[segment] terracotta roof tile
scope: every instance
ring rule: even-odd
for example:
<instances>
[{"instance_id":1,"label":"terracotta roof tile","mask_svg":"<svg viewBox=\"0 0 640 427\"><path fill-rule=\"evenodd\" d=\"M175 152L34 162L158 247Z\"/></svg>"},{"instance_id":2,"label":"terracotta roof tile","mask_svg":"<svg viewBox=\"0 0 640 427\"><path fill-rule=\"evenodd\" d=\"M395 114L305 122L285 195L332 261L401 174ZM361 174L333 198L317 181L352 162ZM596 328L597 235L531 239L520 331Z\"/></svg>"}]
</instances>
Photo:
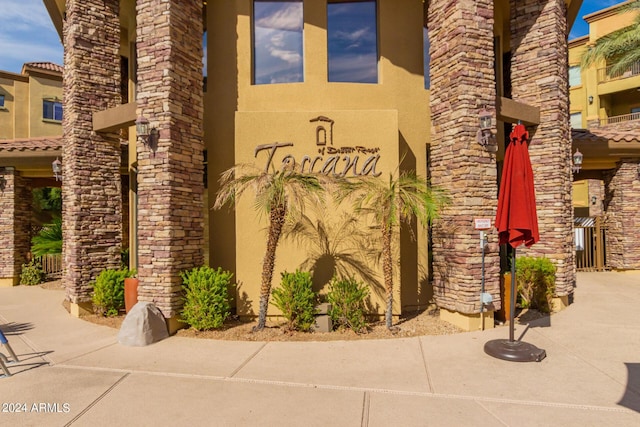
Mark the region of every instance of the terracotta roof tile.
<instances>
[{"instance_id":1,"label":"terracotta roof tile","mask_svg":"<svg viewBox=\"0 0 640 427\"><path fill-rule=\"evenodd\" d=\"M31 68L44 70L57 72L62 73L63 71L63 67L57 64L49 62L30 62L28 63L24 63L23 66L23 70L28 67Z\"/></svg>"},{"instance_id":2,"label":"terracotta roof tile","mask_svg":"<svg viewBox=\"0 0 640 427\"><path fill-rule=\"evenodd\" d=\"M598 128L593 128L588 130L584 129L572 129L572 139L576 141L593 142L603 142L607 141L636 143L640 143L640 121L637 128L619 129L620 128L610 126Z\"/></svg>"},{"instance_id":3,"label":"terracotta roof tile","mask_svg":"<svg viewBox=\"0 0 640 427\"><path fill-rule=\"evenodd\" d=\"M23 151L21 152L34 151L54 151L62 149L63 140L61 136L57 137L48 137L24 138L9 140L0 140L0 152L4 151L8 152Z\"/></svg>"}]
</instances>

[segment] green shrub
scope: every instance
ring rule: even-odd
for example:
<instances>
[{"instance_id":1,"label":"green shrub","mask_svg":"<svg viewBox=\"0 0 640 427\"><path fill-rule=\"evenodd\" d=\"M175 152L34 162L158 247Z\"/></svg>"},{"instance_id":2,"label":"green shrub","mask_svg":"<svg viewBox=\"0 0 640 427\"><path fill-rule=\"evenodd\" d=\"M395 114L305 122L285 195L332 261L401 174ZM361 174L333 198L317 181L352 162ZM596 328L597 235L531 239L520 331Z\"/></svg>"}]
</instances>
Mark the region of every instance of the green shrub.
<instances>
[{"instance_id":1,"label":"green shrub","mask_svg":"<svg viewBox=\"0 0 640 427\"><path fill-rule=\"evenodd\" d=\"M226 319L230 314L230 308L228 290L233 274L220 268L216 270L205 266L186 271L181 273L184 293L184 305L182 313L182 321L197 330L206 330L222 327Z\"/></svg>"},{"instance_id":2,"label":"green shrub","mask_svg":"<svg viewBox=\"0 0 640 427\"><path fill-rule=\"evenodd\" d=\"M124 278L135 276L135 270L129 270L125 268L120 270L111 269L103 270L97 278L93 286L93 293L92 300L94 307L94 311L98 314L109 316L117 316L120 310L124 309Z\"/></svg>"},{"instance_id":3,"label":"green shrub","mask_svg":"<svg viewBox=\"0 0 640 427\"><path fill-rule=\"evenodd\" d=\"M280 287L272 291L273 300L272 304L279 308L285 318L288 322L288 328L292 330L309 331L314 324L316 311L315 306L317 296L312 287L312 279L310 273L296 270L295 273L282 272Z\"/></svg>"},{"instance_id":4,"label":"green shrub","mask_svg":"<svg viewBox=\"0 0 640 427\"><path fill-rule=\"evenodd\" d=\"M129 268L130 256L130 252L129 248L122 248L120 252L120 262L121 268Z\"/></svg>"},{"instance_id":5,"label":"green shrub","mask_svg":"<svg viewBox=\"0 0 640 427\"><path fill-rule=\"evenodd\" d=\"M360 333L365 331L367 327L365 312L365 299L368 297L369 289L352 277L339 279L334 277L329 285L329 290L327 294L327 301L332 305L329 314L335 327L342 328L350 328L356 332Z\"/></svg>"},{"instance_id":6,"label":"green shrub","mask_svg":"<svg viewBox=\"0 0 640 427\"><path fill-rule=\"evenodd\" d=\"M551 312L552 300L555 290L555 277L556 269L552 262L548 259L543 257L521 257L516 259L516 274L518 289L522 308L533 308L546 313Z\"/></svg>"},{"instance_id":7,"label":"green shrub","mask_svg":"<svg viewBox=\"0 0 640 427\"><path fill-rule=\"evenodd\" d=\"M41 264L34 259L27 264L22 264L20 279L20 285L36 285L42 283L45 275L44 274Z\"/></svg>"}]
</instances>

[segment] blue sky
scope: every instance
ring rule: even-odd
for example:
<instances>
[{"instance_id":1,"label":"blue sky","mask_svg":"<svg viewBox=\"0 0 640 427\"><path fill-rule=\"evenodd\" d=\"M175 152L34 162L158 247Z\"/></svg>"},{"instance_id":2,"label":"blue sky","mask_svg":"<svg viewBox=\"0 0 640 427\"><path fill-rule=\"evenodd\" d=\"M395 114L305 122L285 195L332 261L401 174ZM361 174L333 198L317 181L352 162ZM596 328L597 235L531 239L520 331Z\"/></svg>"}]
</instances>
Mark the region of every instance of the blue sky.
<instances>
[{"instance_id":1,"label":"blue sky","mask_svg":"<svg viewBox=\"0 0 640 427\"><path fill-rule=\"evenodd\" d=\"M61 43L45 8L42 0L0 0L0 7L2 19L2 25L0 25L0 70L19 73L24 62L52 62L62 65L63 61L63 56ZM588 14L622 2L625 0L584 0L576 22L570 33L569 40L578 37L588 34L588 26L581 17ZM283 52L274 51L274 54L280 54L282 58L295 62L295 57L286 57Z\"/></svg>"}]
</instances>

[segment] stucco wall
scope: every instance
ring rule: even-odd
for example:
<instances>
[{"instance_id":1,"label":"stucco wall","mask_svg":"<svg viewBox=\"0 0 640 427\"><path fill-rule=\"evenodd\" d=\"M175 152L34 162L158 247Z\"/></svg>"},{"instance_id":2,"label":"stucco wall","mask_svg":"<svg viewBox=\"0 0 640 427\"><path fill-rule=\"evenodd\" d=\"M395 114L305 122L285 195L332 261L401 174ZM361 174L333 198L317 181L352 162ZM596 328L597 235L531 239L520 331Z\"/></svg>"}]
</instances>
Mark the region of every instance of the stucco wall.
<instances>
[{"instance_id":1,"label":"stucco wall","mask_svg":"<svg viewBox=\"0 0 640 427\"><path fill-rule=\"evenodd\" d=\"M293 141L303 147L299 153L314 151L315 135L309 120L321 114L335 120L334 146L362 145L381 148L381 170L384 176L394 171L400 158L407 153L402 168L416 170L422 176L426 176L426 145L429 138L428 91L424 89L422 47L422 3L408 0L399 1L381 0L378 8L379 84L329 83L327 73L326 1L305 0L304 5L304 83L251 85L251 0L239 0L234 2L218 2L208 5L209 20L208 45L208 89L206 105L205 132L209 154L209 190L215 192L220 172L234 164L254 160L254 150L257 145L278 141ZM212 213L210 219L211 265L231 269L242 284L242 291L257 289L266 238L264 222L257 222L256 215L249 202L238 206L235 217L225 212ZM401 286L412 291L396 295L396 314L400 312L400 305L408 307L426 304L427 245L426 232L419 230L417 241L403 240L403 250L415 253L401 258L414 261ZM274 287L278 282L281 270L293 271L300 263L302 255L295 246L284 244L278 250ZM235 254L229 254L227 241L234 241ZM257 293L248 297L257 304ZM251 238L251 249L247 249L247 239Z\"/></svg>"}]
</instances>

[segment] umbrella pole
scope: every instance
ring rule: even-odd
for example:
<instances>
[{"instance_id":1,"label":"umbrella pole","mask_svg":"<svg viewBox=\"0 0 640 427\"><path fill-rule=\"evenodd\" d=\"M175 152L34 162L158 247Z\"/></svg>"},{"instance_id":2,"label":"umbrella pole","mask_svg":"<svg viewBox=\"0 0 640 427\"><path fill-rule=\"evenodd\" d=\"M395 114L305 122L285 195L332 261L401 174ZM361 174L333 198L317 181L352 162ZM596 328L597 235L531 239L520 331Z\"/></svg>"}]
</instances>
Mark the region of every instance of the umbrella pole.
<instances>
[{"instance_id":1,"label":"umbrella pole","mask_svg":"<svg viewBox=\"0 0 640 427\"><path fill-rule=\"evenodd\" d=\"M516 296L517 286L515 285L516 281L516 248L512 247L511 273L511 281L510 285L511 289L510 296L510 306L509 329L509 341L514 343L514 328L515 312Z\"/></svg>"},{"instance_id":2,"label":"umbrella pole","mask_svg":"<svg viewBox=\"0 0 640 427\"><path fill-rule=\"evenodd\" d=\"M509 330L509 339L497 339L489 341L485 343L484 350L486 354L503 360L521 362L539 362L546 357L546 350L540 349L533 345L520 340L516 341L514 337L515 304L516 300L515 295L517 289L515 276L516 270L515 264L516 262L516 248L512 246L511 281L510 287L511 291L510 299L511 305L510 309Z\"/></svg>"}]
</instances>

